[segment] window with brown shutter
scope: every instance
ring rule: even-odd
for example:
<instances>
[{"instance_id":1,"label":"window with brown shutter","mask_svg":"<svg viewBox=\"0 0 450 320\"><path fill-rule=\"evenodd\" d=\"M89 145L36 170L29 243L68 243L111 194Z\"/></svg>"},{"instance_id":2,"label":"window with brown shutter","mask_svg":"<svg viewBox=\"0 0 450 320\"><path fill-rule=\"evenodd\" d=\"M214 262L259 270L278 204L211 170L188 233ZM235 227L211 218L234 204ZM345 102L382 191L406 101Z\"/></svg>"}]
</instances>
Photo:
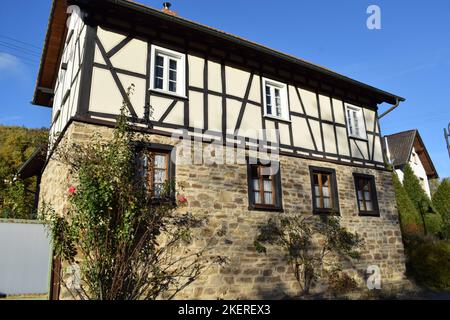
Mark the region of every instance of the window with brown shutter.
<instances>
[{"instance_id":1,"label":"window with brown shutter","mask_svg":"<svg viewBox=\"0 0 450 320\"><path fill-rule=\"evenodd\" d=\"M359 214L363 216L379 216L379 211L376 190L375 180L374 176L367 175L363 174L353 173L354 178L356 194L358 204Z\"/></svg>"}]
</instances>

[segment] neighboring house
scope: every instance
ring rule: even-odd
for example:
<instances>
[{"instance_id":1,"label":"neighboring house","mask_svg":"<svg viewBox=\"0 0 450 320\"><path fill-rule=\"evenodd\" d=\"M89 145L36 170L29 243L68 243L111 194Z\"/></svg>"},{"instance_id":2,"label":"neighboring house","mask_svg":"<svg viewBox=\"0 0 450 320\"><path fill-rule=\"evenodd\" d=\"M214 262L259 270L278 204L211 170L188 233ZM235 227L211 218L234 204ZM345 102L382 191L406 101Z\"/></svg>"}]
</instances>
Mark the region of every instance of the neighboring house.
<instances>
[{"instance_id":1,"label":"neighboring house","mask_svg":"<svg viewBox=\"0 0 450 320\"><path fill-rule=\"evenodd\" d=\"M226 235L218 242L214 252L229 257L229 264L219 270L211 270L200 283L194 283L183 291L178 297L197 298L248 298L277 297L298 292L297 284L281 254L258 255L252 247L257 227L269 218L284 214L338 214L343 226L360 234L365 241L362 259L353 265L347 263L345 267L364 288L367 266L380 266L383 287L398 284L404 280L404 257L391 174L385 166L377 110L380 103L396 104L405 99L341 75L327 69L218 30L179 17L167 9L159 11L131 1L117 0L90 1L74 0L68 2L81 7L81 13L72 13L69 30L66 24L67 3L62 0L54 0L33 103L52 109L51 146L41 179L40 201L51 204L61 214L67 205L68 169L54 159L52 150L65 141L87 143L95 132L108 138L124 99L132 116L133 128L143 133L147 142L144 157L155 165L147 167L150 186L156 197L161 183L171 178L183 183L191 213L207 216L212 233L226 229ZM205 147L213 141L222 146L227 144L235 153L244 150L244 163L210 165L206 163L184 163L177 158L175 163L168 161L170 152L179 148L180 142L171 136L183 132L189 137L208 137L199 145ZM264 172L266 155L260 156L252 151L258 145L280 156L275 159L280 170ZM126 89L132 84L136 85L134 94L128 99Z\"/></svg>"},{"instance_id":2,"label":"neighboring house","mask_svg":"<svg viewBox=\"0 0 450 320\"><path fill-rule=\"evenodd\" d=\"M405 165L409 164L421 182L423 188L429 197L431 197L429 180L438 178L438 174L422 140L418 131L419 130L409 130L402 132L385 136L386 155L390 164L392 164L401 181L403 182L403 172Z\"/></svg>"}]
</instances>

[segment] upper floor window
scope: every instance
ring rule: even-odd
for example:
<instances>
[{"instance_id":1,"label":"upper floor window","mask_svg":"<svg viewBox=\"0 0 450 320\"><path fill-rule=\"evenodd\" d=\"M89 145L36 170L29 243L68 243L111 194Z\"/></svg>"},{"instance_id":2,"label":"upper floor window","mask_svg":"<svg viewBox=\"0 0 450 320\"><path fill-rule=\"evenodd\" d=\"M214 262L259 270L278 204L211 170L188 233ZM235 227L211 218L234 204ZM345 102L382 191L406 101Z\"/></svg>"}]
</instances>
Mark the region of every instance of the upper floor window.
<instances>
[{"instance_id":1,"label":"upper floor window","mask_svg":"<svg viewBox=\"0 0 450 320\"><path fill-rule=\"evenodd\" d=\"M150 89L181 96L185 96L185 55L181 53L152 45L151 52L151 85Z\"/></svg>"},{"instance_id":2,"label":"upper floor window","mask_svg":"<svg viewBox=\"0 0 450 320\"><path fill-rule=\"evenodd\" d=\"M418 157L415 151L413 149L412 154L412 159L414 164L417 165L419 164Z\"/></svg>"},{"instance_id":3,"label":"upper floor window","mask_svg":"<svg viewBox=\"0 0 450 320\"><path fill-rule=\"evenodd\" d=\"M248 163L248 175L249 201L250 209L257 210L281 210L282 206L281 199L281 182L279 166L274 166L274 168L269 165L257 164L252 164Z\"/></svg>"},{"instance_id":4,"label":"upper floor window","mask_svg":"<svg viewBox=\"0 0 450 320\"><path fill-rule=\"evenodd\" d=\"M377 199L376 191L375 180L374 176L367 175L354 173L355 188L356 190L358 205L360 215L379 216L378 204Z\"/></svg>"},{"instance_id":5,"label":"upper floor window","mask_svg":"<svg viewBox=\"0 0 450 320\"><path fill-rule=\"evenodd\" d=\"M287 85L276 81L263 78L264 102L264 116L274 117L285 120L289 120L289 110L287 94Z\"/></svg>"},{"instance_id":6,"label":"upper floor window","mask_svg":"<svg viewBox=\"0 0 450 320\"><path fill-rule=\"evenodd\" d=\"M364 122L364 117L362 108L357 107L348 105L346 105L346 115L348 131L349 136L356 138L365 139L367 138L365 125Z\"/></svg>"},{"instance_id":7,"label":"upper floor window","mask_svg":"<svg viewBox=\"0 0 450 320\"><path fill-rule=\"evenodd\" d=\"M138 150L136 154L137 176L143 187L155 198L161 198L161 196L170 196L170 182L174 171L171 165L170 156L170 151L166 150L158 150L143 148Z\"/></svg>"},{"instance_id":8,"label":"upper floor window","mask_svg":"<svg viewBox=\"0 0 450 320\"><path fill-rule=\"evenodd\" d=\"M312 190L313 206L313 213L339 213L338 193L336 179L336 172L332 169L310 167L311 185Z\"/></svg>"}]
</instances>

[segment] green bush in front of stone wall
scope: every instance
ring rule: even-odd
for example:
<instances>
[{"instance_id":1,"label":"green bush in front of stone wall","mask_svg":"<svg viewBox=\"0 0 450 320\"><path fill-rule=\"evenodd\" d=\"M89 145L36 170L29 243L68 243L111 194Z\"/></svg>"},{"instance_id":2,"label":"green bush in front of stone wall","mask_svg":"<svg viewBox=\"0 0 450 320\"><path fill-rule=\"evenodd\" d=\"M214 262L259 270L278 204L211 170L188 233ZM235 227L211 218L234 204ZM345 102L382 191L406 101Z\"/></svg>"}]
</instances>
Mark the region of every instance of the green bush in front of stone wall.
<instances>
[{"instance_id":1,"label":"green bush in front of stone wall","mask_svg":"<svg viewBox=\"0 0 450 320\"><path fill-rule=\"evenodd\" d=\"M363 239L357 234L351 233L341 226L338 218L324 215L319 217L304 216L296 216L272 218L258 227L259 231L254 243L256 250L261 253L266 253L269 247L274 246L283 251L298 283L302 294L307 296L320 279L331 271L340 269L339 259L344 259L348 260L359 259L360 255L359 249L363 246ZM332 281L339 291L350 288L352 283L346 279L343 284L340 278ZM329 260L329 255L338 258Z\"/></svg>"},{"instance_id":2,"label":"green bush in front of stone wall","mask_svg":"<svg viewBox=\"0 0 450 320\"><path fill-rule=\"evenodd\" d=\"M409 264L409 270L411 274L418 283L431 289L444 290L450 290L450 243L443 241L426 241L422 243L408 248Z\"/></svg>"}]
</instances>

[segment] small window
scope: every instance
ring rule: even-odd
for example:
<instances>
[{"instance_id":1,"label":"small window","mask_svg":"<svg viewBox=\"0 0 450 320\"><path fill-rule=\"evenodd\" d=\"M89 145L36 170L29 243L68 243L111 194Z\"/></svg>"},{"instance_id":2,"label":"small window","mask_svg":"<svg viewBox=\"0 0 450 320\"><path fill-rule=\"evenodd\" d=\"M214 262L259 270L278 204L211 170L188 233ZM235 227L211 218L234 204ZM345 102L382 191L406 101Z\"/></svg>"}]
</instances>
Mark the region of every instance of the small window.
<instances>
[{"instance_id":1,"label":"small window","mask_svg":"<svg viewBox=\"0 0 450 320\"><path fill-rule=\"evenodd\" d=\"M287 93L287 85L276 81L267 79L263 79L264 101L265 110L264 111L265 116L279 118L277 119L289 120L289 111Z\"/></svg>"},{"instance_id":2,"label":"small window","mask_svg":"<svg viewBox=\"0 0 450 320\"><path fill-rule=\"evenodd\" d=\"M364 122L363 110L358 107L346 105L346 115L348 131L349 136L354 138L367 139L366 130Z\"/></svg>"},{"instance_id":3,"label":"small window","mask_svg":"<svg viewBox=\"0 0 450 320\"><path fill-rule=\"evenodd\" d=\"M185 55L177 52L152 45L151 56L152 61L151 68L151 85L150 89L180 96L185 96Z\"/></svg>"},{"instance_id":4,"label":"small window","mask_svg":"<svg viewBox=\"0 0 450 320\"><path fill-rule=\"evenodd\" d=\"M418 156L414 150L412 152L412 156L413 162L416 166L417 164L418 166L419 162Z\"/></svg>"},{"instance_id":5,"label":"small window","mask_svg":"<svg viewBox=\"0 0 450 320\"><path fill-rule=\"evenodd\" d=\"M324 213L339 214L339 209L338 194L335 171L332 169L310 167L311 185L312 190L313 210L316 214Z\"/></svg>"},{"instance_id":6,"label":"small window","mask_svg":"<svg viewBox=\"0 0 450 320\"><path fill-rule=\"evenodd\" d=\"M270 211L277 210L282 210L281 197L281 182L279 165L274 166L259 164L252 164L248 163L248 177L249 199L249 204L250 210L266 210Z\"/></svg>"},{"instance_id":7,"label":"small window","mask_svg":"<svg viewBox=\"0 0 450 320\"><path fill-rule=\"evenodd\" d=\"M170 152L142 148L136 153L137 173L138 180L149 193L155 198L159 198L163 195L168 195L169 189L165 189L171 185L169 183L172 178L172 174L170 158Z\"/></svg>"},{"instance_id":8,"label":"small window","mask_svg":"<svg viewBox=\"0 0 450 320\"><path fill-rule=\"evenodd\" d=\"M374 176L359 174L354 174L355 186L358 205L360 215L375 216L379 216L378 204L376 192L375 180Z\"/></svg>"}]
</instances>

